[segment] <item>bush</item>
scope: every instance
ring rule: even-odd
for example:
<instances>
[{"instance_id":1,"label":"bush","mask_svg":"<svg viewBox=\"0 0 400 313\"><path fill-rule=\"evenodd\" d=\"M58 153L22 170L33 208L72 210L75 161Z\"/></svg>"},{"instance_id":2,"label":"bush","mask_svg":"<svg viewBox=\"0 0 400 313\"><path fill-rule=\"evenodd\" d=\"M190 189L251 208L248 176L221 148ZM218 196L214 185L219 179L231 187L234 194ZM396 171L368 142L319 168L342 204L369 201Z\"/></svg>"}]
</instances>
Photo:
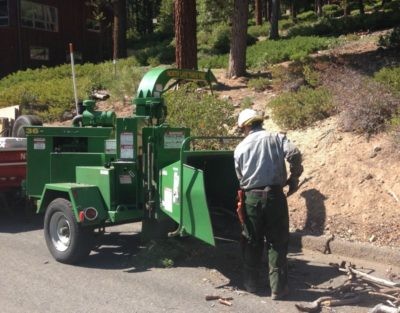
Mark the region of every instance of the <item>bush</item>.
<instances>
[{"instance_id":1,"label":"bush","mask_svg":"<svg viewBox=\"0 0 400 313\"><path fill-rule=\"evenodd\" d=\"M318 72L313 70L313 68L309 65L304 65L303 68L303 74L305 82L311 87L315 88L319 86L320 84L320 80Z\"/></svg>"},{"instance_id":2,"label":"bush","mask_svg":"<svg viewBox=\"0 0 400 313\"><path fill-rule=\"evenodd\" d=\"M335 36L363 30L368 31L383 29L396 26L400 17L400 10L395 11L383 12L380 11L369 14L361 15L336 18L325 17L314 23L308 24L300 24L293 27L288 30L288 37L303 36L310 36L314 35L319 36L324 36L331 35Z\"/></svg>"},{"instance_id":3,"label":"bush","mask_svg":"<svg viewBox=\"0 0 400 313\"><path fill-rule=\"evenodd\" d=\"M326 48L335 42L334 40L321 37L295 37L295 38L276 40L268 40L260 42L253 46L247 49L247 66L251 68L262 68L271 64L289 60L297 61L305 59L309 54L318 50Z\"/></svg>"},{"instance_id":4,"label":"bush","mask_svg":"<svg viewBox=\"0 0 400 313\"><path fill-rule=\"evenodd\" d=\"M344 12L343 11L339 5L333 4L329 4L331 5L324 5L322 8L323 15L329 17L337 17L342 16Z\"/></svg>"},{"instance_id":5,"label":"bush","mask_svg":"<svg viewBox=\"0 0 400 313\"><path fill-rule=\"evenodd\" d=\"M268 89L271 85L271 79L261 77L259 78L250 79L248 83L248 87L258 92L264 91L264 90Z\"/></svg>"},{"instance_id":6,"label":"bush","mask_svg":"<svg viewBox=\"0 0 400 313\"><path fill-rule=\"evenodd\" d=\"M132 57L136 60L139 65L145 66L149 65L170 64L175 61L175 49L173 45L168 39L164 41L155 43L155 44L148 43L148 46L142 49L136 50L132 52Z\"/></svg>"},{"instance_id":7,"label":"bush","mask_svg":"<svg viewBox=\"0 0 400 313\"><path fill-rule=\"evenodd\" d=\"M287 92L282 94L274 99L269 104L270 109L271 107L272 116L279 126L288 129L293 129L305 127L310 125L316 121L326 118L334 111L334 107L330 93L327 89L323 88L314 89L302 86L298 92Z\"/></svg>"},{"instance_id":8,"label":"bush","mask_svg":"<svg viewBox=\"0 0 400 313\"><path fill-rule=\"evenodd\" d=\"M23 114L28 113L39 115L45 122L59 119L65 111L71 110L75 107L70 65L62 65L52 68L44 68L32 70L20 71L6 77L0 81L0 107L19 104L22 105ZM94 90L103 89L108 89L114 99L134 94L138 83L142 75L143 71L136 67L136 62L131 58L118 61L115 65L111 62L106 62L95 65L90 63L76 66L76 72L78 99L81 101L88 98Z\"/></svg>"},{"instance_id":9,"label":"bush","mask_svg":"<svg viewBox=\"0 0 400 313\"><path fill-rule=\"evenodd\" d=\"M178 90L170 91L165 94L168 110L167 123L172 126L187 127L191 129L191 135L198 136L224 136L228 135L228 130L235 125L235 121L233 117L234 109L232 105L228 102L217 98L216 96L203 93L196 93L196 85L192 83L181 86Z\"/></svg>"},{"instance_id":10,"label":"bush","mask_svg":"<svg viewBox=\"0 0 400 313\"><path fill-rule=\"evenodd\" d=\"M369 135L385 130L387 123L399 108L399 99L397 99L382 85L369 79L365 79L358 82L349 82L345 88L348 88L352 93L351 97L347 96L341 107L340 122L344 131L354 131L358 133ZM357 89L357 93L353 92Z\"/></svg>"},{"instance_id":11,"label":"bush","mask_svg":"<svg viewBox=\"0 0 400 313\"><path fill-rule=\"evenodd\" d=\"M201 56L198 61L198 66L200 69L215 68L227 68L228 66L228 56L229 55L225 54L224 55L206 56Z\"/></svg>"},{"instance_id":12,"label":"bush","mask_svg":"<svg viewBox=\"0 0 400 313\"><path fill-rule=\"evenodd\" d=\"M317 14L313 11L308 11L301 13L297 15L297 20L303 22L312 22L318 20L318 18Z\"/></svg>"},{"instance_id":13,"label":"bush","mask_svg":"<svg viewBox=\"0 0 400 313\"><path fill-rule=\"evenodd\" d=\"M214 27L210 37L209 40L209 44L212 52L215 53L219 54L228 53L230 49L230 28L228 24L220 24L215 27Z\"/></svg>"},{"instance_id":14,"label":"bush","mask_svg":"<svg viewBox=\"0 0 400 313\"><path fill-rule=\"evenodd\" d=\"M378 45L385 48L400 48L400 27L398 26L391 31L391 32L385 36L380 36L379 40Z\"/></svg>"},{"instance_id":15,"label":"bush","mask_svg":"<svg viewBox=\"0 0 400 313\"><path fill-rule=\"evenodd\" d=\"M400 149L400 112L399 112L396 114L390 119L389 124L389 131L393 139L395 145L397 149Z\"/></svg>"},{"instance_id":16,"label":"bush","mask_svg":"<svg viewBox=\"0 0 400 313\"><path fill-rule=\"evenodd\" d=\"M395 67L393 68L383 68L378 72L374 75L374 79L377 81L382 83L387 86L392 90L400 94L400 67Z\"/></svg>"},{"instance_id":17,"label":"bush","mask_svg":"<svg viewBox=\"0 0 400 313\"><path fill-rule=\"evenodd\" d=\"M265 23L263 25L259 25L249 26L248 29L248 35L255 38L263 37L267 37L269 34L269 24Z\"/></svg>"}]
</instances>

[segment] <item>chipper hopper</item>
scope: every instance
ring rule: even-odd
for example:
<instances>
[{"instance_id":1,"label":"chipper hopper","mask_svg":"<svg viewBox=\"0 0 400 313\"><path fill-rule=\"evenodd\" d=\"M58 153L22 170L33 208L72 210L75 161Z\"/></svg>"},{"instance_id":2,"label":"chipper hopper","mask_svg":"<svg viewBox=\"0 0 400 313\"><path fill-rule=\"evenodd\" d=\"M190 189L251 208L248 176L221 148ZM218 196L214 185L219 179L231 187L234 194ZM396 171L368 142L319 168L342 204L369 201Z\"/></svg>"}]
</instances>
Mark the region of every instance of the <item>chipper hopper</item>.
<instances>
[{"instance_id":1,"label":"chipper hopper","mask_svg":"<svg viewBox=\"0 0 400 313\"><path fill-rule=\"evenodd\" d=\"M143 221L142 231L159 232L163 231L170 236L191 235L214 246L216 236L226 237L228 231L238 227L235 211L235 196L238 185L235 175L232 150L194 150L194 141L211 139L190 137L190 129L182 127L170 127L165 123L166 111L163 95L170 80L202 80L210 84L216 79L211 72L157 68L146 73L141 82L134 102L136 106L135 115L127 118L116 118L115 112L99 112L94 110L95 103L90 100L83 101L84 110L82 114L75 117L71 127L51 127L33 126L24 128L27 135L27 176L26 187L27 195L37 203L37 213L45 213L44 230L47 246L55 259L64 263L77 263L87 256L93 247L95 230L104 230L105 226L138 221ZM166 224L173 225L173 229L167 229Z\"/></svg>"}]
</instances>

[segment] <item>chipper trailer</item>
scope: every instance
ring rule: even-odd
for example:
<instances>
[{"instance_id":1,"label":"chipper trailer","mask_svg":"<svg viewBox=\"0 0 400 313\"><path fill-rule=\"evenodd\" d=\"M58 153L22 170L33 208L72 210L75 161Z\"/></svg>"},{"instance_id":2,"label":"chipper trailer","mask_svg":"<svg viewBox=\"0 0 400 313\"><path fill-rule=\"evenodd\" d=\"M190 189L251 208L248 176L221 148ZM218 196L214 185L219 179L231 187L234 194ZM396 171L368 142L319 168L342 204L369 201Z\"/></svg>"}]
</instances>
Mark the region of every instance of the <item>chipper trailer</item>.
<instances>
[{"instance_id":1,"label":"chipper trailer","mask_svg":"<svg viewBox=\"0 0 400 313\"><path fill-rule=\"evenodd\" d=\"M195 149L195 143L201 140L213 140L217 138L191 137L189 128L168 126L165 122L167 111L163 96L170 80L198 80L210 83L216 80L211 72L157 68L146 73L140 83L136 97L133 101L137 108L133 117L117 118L114 112L95 111L95 102L90 100L83 101L84 111L73 119L72 127L25 126L27 137L27 170L26 195L36 203L38 213L44 213L44 231L46 243L51 254L59 262L73 264L85 258L93 248L95 235L106 226L138 221L142 221L142 232L160 233L164 232L170 236L191 235L213 246L217 236L225 237L227 231L240 227L235 214L237 182L234 170L233 151L228 149L213 150ZM172 224L173 230L163 226ZM231 138L220 138L221 142Z\"/></svg>"}]
</instances>

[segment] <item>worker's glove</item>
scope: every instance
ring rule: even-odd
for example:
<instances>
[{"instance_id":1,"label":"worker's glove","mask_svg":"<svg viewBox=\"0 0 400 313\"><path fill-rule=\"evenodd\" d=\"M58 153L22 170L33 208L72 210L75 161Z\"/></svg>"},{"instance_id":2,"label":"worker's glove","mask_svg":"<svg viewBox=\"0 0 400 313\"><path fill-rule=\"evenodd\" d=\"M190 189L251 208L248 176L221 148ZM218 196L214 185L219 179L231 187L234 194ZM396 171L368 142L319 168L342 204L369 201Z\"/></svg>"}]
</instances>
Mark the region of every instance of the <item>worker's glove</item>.
<instances>
[{"instance_id":1,"label":"worker's glove","mask_svg":"<svg viewBox=\"0 0 400 313\"><path fill-rule=\"evenodd\" d=\"M299 178L297 177L290 176L288 180L287 181L287 185L289 186L289 190L288 191L287 196L289 196L297 191L299 187Z\"/></svg>"}]
</instances>

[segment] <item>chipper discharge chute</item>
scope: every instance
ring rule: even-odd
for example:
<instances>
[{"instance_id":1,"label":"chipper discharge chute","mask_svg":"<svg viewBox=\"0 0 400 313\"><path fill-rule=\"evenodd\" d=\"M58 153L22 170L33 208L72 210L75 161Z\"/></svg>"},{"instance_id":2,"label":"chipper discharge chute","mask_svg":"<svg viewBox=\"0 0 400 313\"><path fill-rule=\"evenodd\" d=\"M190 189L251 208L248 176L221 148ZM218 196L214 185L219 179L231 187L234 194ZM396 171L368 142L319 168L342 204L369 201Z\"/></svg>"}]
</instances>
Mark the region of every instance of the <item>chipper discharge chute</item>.
<instances>
[{"instance_id":1,"label":"chipper discharge chute","mask_svg":"<svg viewBox=\"0 0 400 313\"><path fill-rule=\"evenodd\" d=\"M64 263L77 263L89 254L93 246L94 230L110 225L139 221L143 222L142 231L157 232L164 231L170 235L192 235L214 246L215 236L230 238L229 233L239 234L238 223L235 213L235 196L238 185L235 175L232 150L194 150L195 142L201 140L215 140L215 138L200 138L190 137L190 129L182 127L170 127L165 123L166 107L162 95L169 80L202 80L210 84L216 79L211 72L157 68L146 73L140 84L134 103L136 107L135 116L117 119L114 112L99 112L94 110L95 103L90 100L84 101L84 112L75 118L72 127L45 127L33 126L26 130L28 137L27 164L27 180L26 187L28 196L37 202L37 211L45 213L44 229L47 246L55 259ZM164 227L171 220L175 222L168 230ZM233 138L217 138L220 141Z\"/></svg>"}]
</instances>

